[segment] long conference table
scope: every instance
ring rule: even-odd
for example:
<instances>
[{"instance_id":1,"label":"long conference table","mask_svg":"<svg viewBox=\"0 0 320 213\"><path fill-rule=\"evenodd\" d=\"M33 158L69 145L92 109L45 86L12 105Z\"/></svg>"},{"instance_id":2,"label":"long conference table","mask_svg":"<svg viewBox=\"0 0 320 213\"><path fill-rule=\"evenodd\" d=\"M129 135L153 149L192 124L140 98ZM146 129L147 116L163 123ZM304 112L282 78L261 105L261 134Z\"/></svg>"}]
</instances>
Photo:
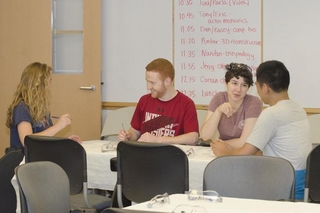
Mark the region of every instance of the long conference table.
<instances>
[{"instance_id":1,"label":"long conference table","mask_svg":"<svg viewBox=\"0 0 320 213\"><path fill-rule=\"evenodd\" d=\"M169 196L170 203L165 203L161 205L152 205L150 209L148 206L148 202L141 203L127 207L125 208L128 209L151 212L153 211L157 212L192 213L235 213L320 213L320 205L318 204L299 202L272 201L253 199L246 199L223 197L222 203L207 201L209 200L189 200L187 194L174 194Z\"/></svg>"},{"instance_id":2,"label":"long conference table","mask_svg":"<svg viewBox=\"0 0 320 213\"><path fill-rule=\"evenodd\" d=\"M118 142L105 141L101 140L92 140L90 141L81 142L86 151L87 155L87 166L88 184L88 188L106 190L114 190L115 185L117 180L117 173L110 170L110 159L117 156L117 154L115 149ZM186 152L192 148L194 152L194 155L188 155L189 163L189 189L202 190L203 180L203 173L205 168L209 162L215 158L210 147L195 146L181 145L175 145L180 148ZM101 147L106 144L114 148L113 150L102 152Z\"/></svg>"}]
</instances>

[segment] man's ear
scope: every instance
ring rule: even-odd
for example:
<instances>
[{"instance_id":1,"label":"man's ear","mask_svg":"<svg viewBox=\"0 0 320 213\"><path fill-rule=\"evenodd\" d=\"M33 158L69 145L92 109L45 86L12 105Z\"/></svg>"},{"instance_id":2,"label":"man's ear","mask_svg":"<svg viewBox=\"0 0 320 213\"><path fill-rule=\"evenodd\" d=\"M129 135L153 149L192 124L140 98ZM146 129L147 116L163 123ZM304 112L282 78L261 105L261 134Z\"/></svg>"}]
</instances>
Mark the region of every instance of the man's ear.
<instances>
[{"instance_id":1,"label":"man's ear","mask_svg":"<svg viewBox=\"0 0 320 213\"><path fill-rule=\"evenodd\" d=\"M271 88L268 86L270 85L268 85L264 83L263 82L262 89L263 93L265 94L269 93L269 92Z\"/></svg>"},{"instance_id":2,"label":"man's ear","mask_svg":"<svg viewBox=\"0 0 320 213\"><path fill-rule=\"evenodd\" d=\"M166 86L171 85L172 82L171 78L167 77L164 81L164 82Z\"/></svg>"}]
</instances>

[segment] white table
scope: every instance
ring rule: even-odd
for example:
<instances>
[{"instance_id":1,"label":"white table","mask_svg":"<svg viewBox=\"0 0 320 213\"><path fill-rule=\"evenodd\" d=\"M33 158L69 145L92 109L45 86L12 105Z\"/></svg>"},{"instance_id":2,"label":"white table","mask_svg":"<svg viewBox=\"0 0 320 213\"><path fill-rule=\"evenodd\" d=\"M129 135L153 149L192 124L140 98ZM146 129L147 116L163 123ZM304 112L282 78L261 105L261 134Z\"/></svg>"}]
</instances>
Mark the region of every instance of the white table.
<instances>
[{"instance_id":1,"label":"white table","mask_svg":"<svg viewBox=\"0 0 320 213\"><path fill-rule=\"evenodd\" d=\"M94 140L90 141L81 142L86 151L87 155L87 166L88 184L88 188L107 190L114 190L117 178L117 173L110 170L110 159L116 156L116 151L101 152L101 147L103 144L110 143L116 145L117 142L104 141L100 140ZM191 189L202 190L203 180L203 173L206 166L209 162L215 158L210 147L193 146L181 145L176 146L180 148L185 151L191 148L193 149L195 154L193 157L189 157L189 188Z\"/></svg>"},{"instance_id":2,"label":"white table","mask_svg":"<svg viewBox=\"0 0 320 213\"><path fill-rule=\"evenodd\" d=\"M244 199L223 197L222 203L216 203L208 201L202 200L189 201L186 194L175 194L169 196L170 200L170 204L165 204L162 206L154 208L148 208L147 206L148 202L138 204L125 208L129 209L151 211L167 212L171 212L180 204L184 204L194 206L201 206L205 208L208 213L320 213L320 204L315 204L299 202L268 201L264 200ZM185 212L188 213L188 211Z\"/></svg>"}]
</instances>

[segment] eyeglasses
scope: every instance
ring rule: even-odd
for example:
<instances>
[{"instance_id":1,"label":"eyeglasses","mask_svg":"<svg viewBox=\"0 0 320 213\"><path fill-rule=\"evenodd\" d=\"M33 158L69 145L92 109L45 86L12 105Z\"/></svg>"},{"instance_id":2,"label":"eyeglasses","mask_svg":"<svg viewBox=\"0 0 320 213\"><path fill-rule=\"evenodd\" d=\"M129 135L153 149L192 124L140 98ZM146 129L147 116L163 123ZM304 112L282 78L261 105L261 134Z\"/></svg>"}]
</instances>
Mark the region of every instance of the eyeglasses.
<instances>
[{"instance_id":1,"label":"eyeglasses","mask_svg":"<svg viewBox=\"0 0 320 213\"><path fill-rule=\"evenodd\" d=\"M185 204L181 204L177 206L172 212L173 213L207 213L207 212L206 208L205 208L201 206L196 206Z\"/></svg>"},{"instance_id":2,"label":"eyeglasses","mask_svg":"<svg viewBox=\"0 0 320 213\"><path fill-rule=\"evenodd\" d=\"M188 194L188 199L191 200L207 200L211 202L217 202L221 203L222 201L222 197L215 191L211 190L203 191L191 190L187 192Z\"/></svg>"},{"instance_id":3,"label":"eyeglasses","mask_svg":"<svg viewBox=\"0 0 320 213\"><path fill-rule=\"evenodd\" d=\"M157 195L151 199L147 205L148 208L157 208L162 206L167 203L170 204L170 199L168 193L164 193L163 195Z\"/></svg>"},{"instance_id":4,"label":"eyeglasses","mask_svg":"<svg viewBox=\"0 0 320 213\"><path fill-rule=\"evenodd\" d=\"M113 142L108 142L110 143L103 144L101 147L101 152L105 152L112 151L116 150L117 146L118 145L111 143Z\"/></svg>"},{"instance_id":5,"label":"eyeglasses","mask_svg":"<svg viewBox=\"0 0 320 213\"><path fill-rule=\"evenodd\" d=\"M228 70L232 70L241 69L247 70L252 73L252 69L247 65L242 63L229 63L231 64L228 64L224 67Z\"/></svg>"}]
</instances>

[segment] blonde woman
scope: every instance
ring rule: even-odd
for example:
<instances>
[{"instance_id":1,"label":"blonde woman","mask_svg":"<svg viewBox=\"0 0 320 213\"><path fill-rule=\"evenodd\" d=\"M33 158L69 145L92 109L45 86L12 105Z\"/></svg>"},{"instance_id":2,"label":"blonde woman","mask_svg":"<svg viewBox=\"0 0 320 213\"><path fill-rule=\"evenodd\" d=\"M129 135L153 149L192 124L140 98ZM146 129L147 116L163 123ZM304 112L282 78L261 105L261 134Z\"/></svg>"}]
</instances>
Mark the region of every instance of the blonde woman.
<instances>
[{"instance_id":1,"label":"blonde woman","mask_svg":"<svg viewBox=\"0 0 320 213\"><path fill-rule=\"evenodd\" d=\"M55 125L53 125L50 115L49 104L51 96L50 88L52 77L52 70L50 66L35 61L26 67L22 74L20 82L14 95L13 102L8 108L6 125L10 130L10 147L23 150L24 146L24 139L26 135L37 134L35 135L53 136L68 125L71 124L71 118L69 114L61 115L59 119ZM81 141L80 137L76 135L71 135L70 138L80 143Z\"/></svg>"}]
</instances>

